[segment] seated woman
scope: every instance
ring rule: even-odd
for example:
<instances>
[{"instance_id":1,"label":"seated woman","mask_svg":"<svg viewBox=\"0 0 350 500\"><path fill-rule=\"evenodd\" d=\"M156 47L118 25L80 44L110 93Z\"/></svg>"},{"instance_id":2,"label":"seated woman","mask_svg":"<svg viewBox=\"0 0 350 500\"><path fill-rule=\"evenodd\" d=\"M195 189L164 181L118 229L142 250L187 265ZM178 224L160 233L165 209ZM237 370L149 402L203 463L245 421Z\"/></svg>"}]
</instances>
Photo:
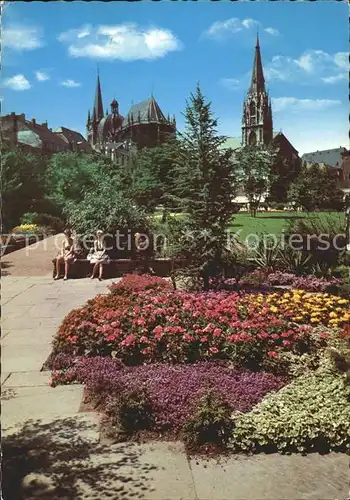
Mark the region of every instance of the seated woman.
<instances>
[{"instance_id":1,"label":"seated woman","mask_svg":"<svg viewBox=\"0 0 350 500\"><path fill-rule=\"evenodd\" d=\"M99 269L99 280L101 281L103 278L103 264L108 262L109 258L105 244L103 231L99 230L96 233L96 238L94 242L94 245L87 257L91 264L94 264L92 272L91 279L94 279L96 273Z\"/></svg>"},{"instance_id":2,"label":"seated woman","mask_svg":"<svg viewBox=\"0 0 350 500\"><path fill-rule=\"evenodd\" d=\"M74 246L74 241L72 237L70 229L65 229L64 234L64 239L62 242L62 247L59 253L56 258L56 275L53 279L58 280L60 277L60 268L62 263L64 262L64 270L65 268L64 276L64 280L68 280L68 273L70 264L74 261L75 257Z\"/></svg>"}]
</instances>

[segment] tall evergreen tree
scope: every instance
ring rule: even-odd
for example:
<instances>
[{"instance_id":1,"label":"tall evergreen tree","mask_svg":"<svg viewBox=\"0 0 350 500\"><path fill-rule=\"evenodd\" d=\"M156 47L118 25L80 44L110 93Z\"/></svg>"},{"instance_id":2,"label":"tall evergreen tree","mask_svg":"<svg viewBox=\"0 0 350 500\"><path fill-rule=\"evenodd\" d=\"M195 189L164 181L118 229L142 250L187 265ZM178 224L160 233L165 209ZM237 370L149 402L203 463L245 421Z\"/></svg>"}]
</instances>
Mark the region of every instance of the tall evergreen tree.
<instances>
[{"instance_id":1,"label":"tall evergreen tree","mask_svg":"<svg viewBox=\"0 0 350 500\"><path fill-rule=\"evenodd\" d=\"M183 244L191 256L192 264L187 270L192 276L200 278L205 290L209 289L209 278L218 274L222 268L226 242L226 228L232 216L234 208L232 201L235 192L234 185L235 179L232 158L233 151L229 149L223 149L225 138L217 134L217 122L211 110L211 104L206 101L198 85L196 91L187 103L185 115L186 125L185 132L179 135L179 142L178 153L175 163L176 195L177 203L187 215L188 221L187 231L184 237Z\"/></svg>"}]
</instances>

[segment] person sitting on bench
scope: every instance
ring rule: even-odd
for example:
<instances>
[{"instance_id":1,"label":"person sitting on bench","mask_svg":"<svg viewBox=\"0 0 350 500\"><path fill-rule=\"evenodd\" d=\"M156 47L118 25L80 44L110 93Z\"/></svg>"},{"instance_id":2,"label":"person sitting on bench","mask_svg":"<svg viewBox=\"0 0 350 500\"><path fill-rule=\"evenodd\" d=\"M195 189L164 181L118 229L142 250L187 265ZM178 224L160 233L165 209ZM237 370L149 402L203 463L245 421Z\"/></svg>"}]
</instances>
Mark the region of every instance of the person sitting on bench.
<instances>
[{"instance_id":1,"label":"person sitting on bench","mask_svg":"<svg viewBox=\"0 0 350 500\"><path fill-rule=\"evenodd\" d=\"M94 245L87 257L91 264L94 264L91 276L93 280L98 269L99 275L98 279L101 281L103 278L103 264L108 262L109 258L105 244L103 231L99 230L96 233L96 238L94 242Z\"/></svg>"},{"instance_id":2,"label":"person sitting on bench","mask_svg":"<svg viewBox=\"0 0 350 500\"><path fill-rule=\"evenodd\" d=\"M60 277L60 266L64 261L64 267L65 271L64 276L64 280L68 280L68 273L70 264L74 261L75 257L74 246L74 241L72 237L70 229L65 229L64 234L64 239L62 243L62 247L59 253L56 258L56 275L53 280L58 280Z\"/></svg>"}]
</instances>

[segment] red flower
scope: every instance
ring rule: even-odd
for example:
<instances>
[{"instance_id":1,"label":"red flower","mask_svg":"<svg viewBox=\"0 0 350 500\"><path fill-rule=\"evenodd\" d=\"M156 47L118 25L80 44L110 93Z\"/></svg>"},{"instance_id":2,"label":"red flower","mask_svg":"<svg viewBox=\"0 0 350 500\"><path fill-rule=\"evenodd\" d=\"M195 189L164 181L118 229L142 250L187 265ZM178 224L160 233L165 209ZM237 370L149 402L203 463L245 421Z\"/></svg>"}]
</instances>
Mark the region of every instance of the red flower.
<instances>
[{"instance_id":1,"label":"red flower","mask_svg":"<svg viewBox=\"0 0 350 500\"><path fill-rule=\"evenodd\" d=\"M276 352L274 351L270 351L267 353L269 357L276 358L278 356Z\"/></svg>"}]
</instances>

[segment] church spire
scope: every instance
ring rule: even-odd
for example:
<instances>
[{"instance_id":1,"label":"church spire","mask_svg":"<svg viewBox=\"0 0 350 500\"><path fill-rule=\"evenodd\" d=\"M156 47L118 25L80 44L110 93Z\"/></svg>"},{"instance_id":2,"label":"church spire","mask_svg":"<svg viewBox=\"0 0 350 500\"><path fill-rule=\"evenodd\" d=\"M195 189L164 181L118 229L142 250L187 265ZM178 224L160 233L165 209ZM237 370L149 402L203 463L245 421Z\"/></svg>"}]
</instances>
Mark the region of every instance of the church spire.
<instances>
[{"instance_id":1,"label":"church spire","mask_svg":"<svg viewBox=\"0 0 350 500\"><path fill-rule=\"evenodd\" d=\"M103 110L102 95L100 81L99 75L99 71L98 70L97 77L97 82L95 96L93 112L93 121L97 121L98 122L103 118L104 114Z\"/></svg>"},{"instance_id":2,"label":"church spire","mask_svg":"<svg viewBox=\"0 0 350 500\"><path fill-rule=\"evenodd\" d=\"M250 88L250 92L260 93L261 92L265 92L265 84L262 65L259 40L259 36L257 33L257 38L255 50L255 55L253 67L252 78Z\"/></svg>"}]
</instances>

